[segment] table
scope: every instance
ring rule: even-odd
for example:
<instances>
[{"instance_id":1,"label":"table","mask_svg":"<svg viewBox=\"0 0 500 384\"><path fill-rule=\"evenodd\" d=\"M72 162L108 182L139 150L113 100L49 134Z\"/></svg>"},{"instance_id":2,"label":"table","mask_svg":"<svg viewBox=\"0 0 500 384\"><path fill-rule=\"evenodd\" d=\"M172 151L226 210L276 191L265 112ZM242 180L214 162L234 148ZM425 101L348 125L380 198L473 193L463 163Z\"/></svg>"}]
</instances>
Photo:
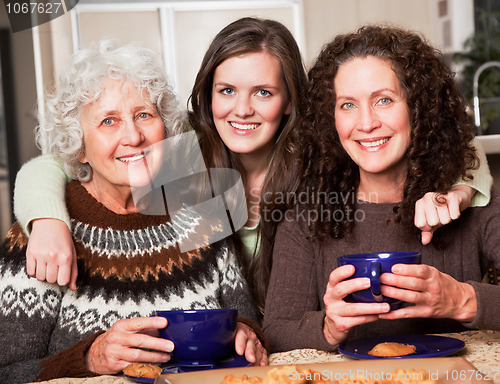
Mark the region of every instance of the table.
<instances>
[{"instance_id":1,"label":"table","mask_svg":"<svg viewBox=\"0 0 500 384\"><path fill-rule=\"evenodd\" d=\"M486 371L499 370L499 372L494 382L500 384L500 335L500 331L480 331L474 330L460 333L449 333L441 335L457 338L465 342L466 348L458 353L456 356L462 356L475 366L480 371ZM313 349L298 349L291 351L271 354L270 359L270 365L295 364L300 364L324 362L337 362L350 360L350 358L336 352L326 352ZM131 381L119 375L115 376L106 375L92 378L64 378L41 382L45 384L131 384Z\"/></svg>"},{"instance_id":2,"label":"table","mask_svg":"<svg viewBox=\"0 0 500 384\"><path fill-rule=\"evenodd\" d=\"M459 333L453 333L439 334L442 336L447 336L459 339L465 342L466 348L453 356L462 356L475 366L478 370L483 372L495 370L499 371L494 382L500 384L500 331L479 331L476 330ZM334 362L352 360L348 357L336 352L327 352L310 349L301 349L287 352L271 354L270 359L270 365L278 365L291 363L300 364L323 362Z\"/></svg>"}]
</instances>

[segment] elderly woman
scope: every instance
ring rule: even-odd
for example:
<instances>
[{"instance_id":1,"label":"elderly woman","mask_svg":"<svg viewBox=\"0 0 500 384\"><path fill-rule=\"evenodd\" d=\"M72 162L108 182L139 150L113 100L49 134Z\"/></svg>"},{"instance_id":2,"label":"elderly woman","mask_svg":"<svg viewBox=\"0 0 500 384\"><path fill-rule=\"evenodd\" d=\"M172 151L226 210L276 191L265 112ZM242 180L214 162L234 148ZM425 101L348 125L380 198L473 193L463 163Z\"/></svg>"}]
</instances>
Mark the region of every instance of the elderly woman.
<instances>
[{"instance_id":1,"label":"elderly woman","mask_svg":"<svg viewBox=\"0 0 500 384\"><path fill-rule=\"evenodd\" d=\"M304 134L310 137L309 165L304 176L316 193L309 199L310 205L299 207L306 215L285 221L278 229L271 280L266 305L263 328L273 351L309 347L332 351L345 339L391 334L452 332L471 328L500 329L500 286L481 283L489 263L500 269L500 203L497 191L492 190L490 206L466 209L456 221L437 230L431 243L423 246L414 223L415 203L431 190L445 193L458 178L468 179L479 161L472 145L473 131L466 112L466 106L453 77L440 54L416 34L399 28L370 26L353 33L339 36L325 46L309 74L310 88ZM382 294L414 305L391 311L388 303L356 303L349 300L350 293L370 287L368 278L347 279L354 274L354 266L337 267L337 258L346 254L386 251L416 251L422 254L422 265L395 265L390 274L382 274ZM438 194L434 200L437 210L446 209Z\"/></svg>"},{"instance_id":2,"label":"elderly woman","mask_svg":"<svg viewBox=\"0 0 500 384\"><path fill-rule=\"evenodd\" d=\"M61 80L58 92L47 101L46 124L37 129L37 138L42 150L62 160L70 176L77 179L68 184L66 191L74 244L77 251L79 284L76 291L28 277L25 268L26 237L18 224L14 224L0 250L0 331L3 348L0 358L0 374L4 382L14 383L61 377L80 377L118 373L131 362L167 362L174 347L173 342L154 336L167 325L165 318L150 316L158 309L237 308L241 317L237 329L235 350L257 364L267 364L267 355L256 335L258 328L252 324L257 314L231 244L227 239L181 253L182 244L198 234L217 227L218 221L206 222L187 206L169 215L145 215L138 212L133 193L133 187L149 186L161 167L162 152L159 144L169 136L181 132L182 122L174 95L153 52L133 45L120 46L106 40L97 46L77 53Z\"/></svg>"}]
</instances>

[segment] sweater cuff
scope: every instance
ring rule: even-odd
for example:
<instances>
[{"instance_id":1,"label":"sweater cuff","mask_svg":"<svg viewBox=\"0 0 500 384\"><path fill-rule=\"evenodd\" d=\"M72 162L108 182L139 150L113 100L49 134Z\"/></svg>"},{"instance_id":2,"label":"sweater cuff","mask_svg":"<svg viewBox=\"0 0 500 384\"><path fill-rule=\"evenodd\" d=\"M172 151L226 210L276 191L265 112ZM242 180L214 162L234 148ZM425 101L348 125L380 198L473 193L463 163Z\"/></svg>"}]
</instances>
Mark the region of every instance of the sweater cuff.
<instances>
[{"instance_id":1,"label":"sweater cuff","mask_svg":"<svg viewBox=\"0 0 500 384\"><path fill-rule=\"evenodd\" d=\"M477 313L475 318L472 322L462 323L466 328L500 330L498 319L498 310L496 306L490 304L496 301L500 293L500 286L482 283L474 281L466 281L466 283L472 285L476 293L477 307Z\"/></svg>"},{"instance_id":2,"label":"sweater cuff","mask_svg":"<svg viewBox=\"0 0 500 384\"><path fill-rule=\"evenodd\" d=\"M246 318L240 317L238 317L237 321L242 323L248 326L253 330L265 349L269 354L270 348L269 344L268 342L264 335L264 334L259 326L251 320Z\"/></svg>"},{"instance_id":3,"label":"sweater cuff","mask_svg":"<svg viewBox=\"0 0 500 384\"><path fill-rule=\"evenodd\" d=\"M15 216L29 236L31 221L38 218L56 218L62 220L70 227L69 218L66 211L65 198L65 185L68 180L62 162L57 160L50 155L44 155L33 159L24 164L16 176L14 194L14 208Z\"/></svg>"},{"instance_id":4,"label":"sweater cuff","mask_svg":"<svg viewBox=\"0 0 500 384\"><path fill-rule=\"evenodd\" d=\"M474 177L473 180L466 182L460 178L456 184L468 185L476 191L471 200L470 207L482 207L488 205L491 197L491 188L493 184L493 179L488 164L487 157L477 137L472 142L476 149L477 155L479 157L480 167L472 172Z\"/></svg>"},{"instance_id":5,"label":"sweater cuff","mask_svg":"<svg viewBox=\"0 0 500 384\"><path fill-rule=\"evenodd\" d=\"M27 209L26 215L18 219L22 223L26 223L26 225L23 229L27 235L31 235L33 221L39 219L57 219L63 221L67 226L70 232L71 230L71 224L69 215L65 207L61 207L61 203L55 199L45 198L43 203L37 204L35 209Z\"/></svg>"},{"instance_id":6,"label":"sweater cuff","mask_svg":"<svg viewBox=\"0 0 500 384\"><path fill-rule=\"evenodd\" d=\"M92 344L98 336L106 331L100 331L82 340L71 347L47 358L43 360L40 364L42 370L37 377L37 381L45 381L58 378L67 377L81 378L86 377L99 376L99 375L88 370L86 364L86 354Z\"/></svg>"},{"instance_id":7,"label":"sweater cuff","mask_svg":"<svg viewBox=\"0 0 500 384\"><path fill-rule=\"evenodd\" d=\"M326 339L324 335L323 330L326 314L326 309L324 308L320 311L321 317L321 323L319 327L320 331L320 335L318 335L318 340L320 344L322 344L319 348L327 352L332 352L336 350L337 350L338 344L330 344Z\"/></svg>"},{"instance_id":8,"label":"sweater cuff","mask_svg":"<svg viewBox=\"0 0 500 384\"><path fill-rule=\"evenodd\" d=\"M483 207L488 205L490 201L491 197L491 188L490 179L483 182L484 183L478 182L477 184L473 184L462 181L458 181L455 185L467 185L474 189L475 192L471 199L470 207Z\"/></svg>"}]
</instances>

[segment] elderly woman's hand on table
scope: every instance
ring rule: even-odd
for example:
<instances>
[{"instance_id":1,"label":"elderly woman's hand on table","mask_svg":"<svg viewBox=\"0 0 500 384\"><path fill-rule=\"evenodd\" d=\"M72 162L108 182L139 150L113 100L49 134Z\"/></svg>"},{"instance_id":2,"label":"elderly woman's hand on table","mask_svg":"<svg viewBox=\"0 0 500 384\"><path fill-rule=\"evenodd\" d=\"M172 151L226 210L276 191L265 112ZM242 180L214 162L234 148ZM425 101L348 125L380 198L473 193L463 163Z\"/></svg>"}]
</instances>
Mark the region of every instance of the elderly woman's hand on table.
<instances>
[{"instance_id":1,"label":"elderly woman's hand on table","mask_svg":"<svg viewBox=\"0 0 500 384\"><path fill-rule=\"evenodd\" d=\"M116 322L109 330L98 336L87 352L86 360L89 371L100 374L114 374L119 372L132 362L155 363L163 363L170 360L170 353L175 349L172 341L157 337L158 330L167 326L167 319L160 317L153 317L141 317L129 319L123 319ZM244 356L248 361L257 365L268 365L268 353L263 347L253 330L246 324L238 323L235 338L235 348L237 353Z\"/></svg>"},{"instance_id":2,"label":"elderly woman's hand on table","mask_svg":"<svg viewBox=\"0 0 500 384\"><path fill-rule=\"evenodd\" d=\"M119 372L125 368L128 364L135 362L160 363L166 362L170 360L170 356L169 352L173 352L174 346L172 341L156 337L158 334L158 330L167 326L167 321L165 318L153 316L155 317L142 317L118 320L109 330L98 336L89 349L86 356L86 360L89 371L99 374L114 374Z\"/></svg>"}]
</instances>

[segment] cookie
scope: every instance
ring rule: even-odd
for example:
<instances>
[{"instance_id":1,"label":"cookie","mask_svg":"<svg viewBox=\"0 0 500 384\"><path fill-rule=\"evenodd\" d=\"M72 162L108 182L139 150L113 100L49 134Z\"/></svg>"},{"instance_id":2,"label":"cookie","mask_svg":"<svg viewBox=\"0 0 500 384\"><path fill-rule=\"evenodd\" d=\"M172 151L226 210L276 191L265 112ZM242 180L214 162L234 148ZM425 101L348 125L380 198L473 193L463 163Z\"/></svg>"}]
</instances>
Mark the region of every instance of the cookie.
<instances>
[{"instance_id":1,"label":"cookie","mask_svg":"<svg viewBox=\"0 0 500 384\"><path fill-rule=\"evenodd\" d=\"M131 363L123 370L124 374L132 377L149 378L154 379L158 377L162 373L162 369L158 366L154 364L144 363Z\"/></svg>"},{"instance_id":2,"label":"cookie","mask_svg":"<svg viewBox=\"0 0 500 384\"><path fill-rule=\"evenodd\" d=\"M374 346L367 354L378 357L395 357L408 355L414 353L416 350L416 346L409 344L405 344L394 342L383 342L385 343L380 343Z\"/></svg>"},{"instance_id":3,"label":"cookie","mask_svg":"<svg viewBox=\"0 0 500 384\"><path fill-rule=\"evenodd\" d=\"M293 365L284 365L282 366L278 366L274 367L267 372L264 379L263 384L288 384L292 382L290 378L292 372L298 372L297 366ZM297 380L296 383L301 384L305 383L305 380Z\"/></svg>"},{"instance_id":4,"label":"cookie","mask_svg":"<svg viewBox=\"0 0 500 384\"><path fill-rule=\"evenodd\" d=\"M322 380L320 372L317 372L310 369L302 369L295 365L286 365L282 366L277 366L271 369L267 372L263 381L263 384L331 384L331 381Z\"/></svg>"},{"instance_id":5,"label":"cookie","mask_svg":"<svg viewBox=\"0 0 500 384\"><path fill-rule=\"evenodd\" d=\"M243 377L236 377L232 375L226 375L224 379L221 384L262 384L263 380L261 378L257 377L249 377L246 375L241 376Z\"/></svg>"}]
</instances>

